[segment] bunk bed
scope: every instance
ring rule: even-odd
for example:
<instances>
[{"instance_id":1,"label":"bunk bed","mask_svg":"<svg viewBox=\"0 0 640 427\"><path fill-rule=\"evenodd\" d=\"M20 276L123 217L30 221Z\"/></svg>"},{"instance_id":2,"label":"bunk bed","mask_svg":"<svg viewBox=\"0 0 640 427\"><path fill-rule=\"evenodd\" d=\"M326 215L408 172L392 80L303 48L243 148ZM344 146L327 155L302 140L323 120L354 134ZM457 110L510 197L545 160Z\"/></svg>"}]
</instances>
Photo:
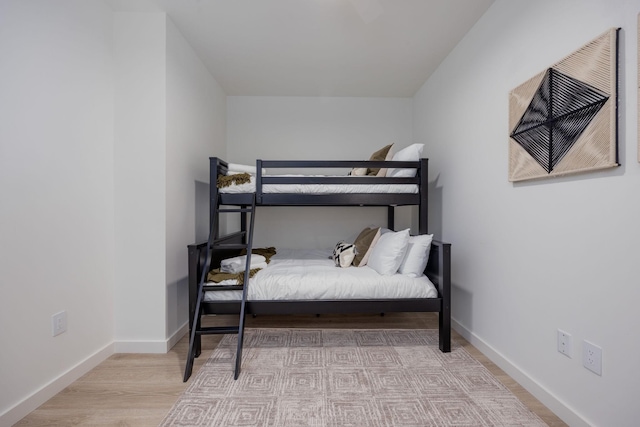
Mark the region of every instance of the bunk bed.
<instances>
[{"instance_id":1,"label":"bunk bed","mask_svg":"<svg viewBox=\"0 0 640 427\"><path fill-rule=\"evenodd\" d=\"M439 312L439 347L442 352L450 352L451 335L450 244L433 240L424 274L434 286L435 295L415 297L402 297L331 299L250 299L247 289L251 286L249 255L244 270L244 283L249 285L214 285L207 282L207 273L226 259L243 254L251 254L253 247L253 229L257 206L387 206L387 230L394 230L394 207L399 206L417 205L419 213L419 235L427 234L428 184L428 160L423 158L416 161L369 160L365 161L296 161L256 160L255 173L247 183L223 189L217 187L218 178L229 175L229 163L213 156L210 160L210 233L208 241L189 245L189 321L190 339L184 381L190 377L194 360L201 352L201 335L214 334L238 333L238 340L235 367L236 380L241 370L244 321L246 315L281 314L383 313L400 312ZM201 317L210 314L229 314L239 316L239 325L230 327L203 327ZM224 213L240 214L240 231L220 236L219 216ZM413 171L409 174L400 173L395 176L360 176L350 173L359 170L380 170ZM298 174L274 174L273 171L314 171L320 169L340 172L328 175ZM206 298L219 291L241 293L237 298Z\"/></svg>"}]
</instances>

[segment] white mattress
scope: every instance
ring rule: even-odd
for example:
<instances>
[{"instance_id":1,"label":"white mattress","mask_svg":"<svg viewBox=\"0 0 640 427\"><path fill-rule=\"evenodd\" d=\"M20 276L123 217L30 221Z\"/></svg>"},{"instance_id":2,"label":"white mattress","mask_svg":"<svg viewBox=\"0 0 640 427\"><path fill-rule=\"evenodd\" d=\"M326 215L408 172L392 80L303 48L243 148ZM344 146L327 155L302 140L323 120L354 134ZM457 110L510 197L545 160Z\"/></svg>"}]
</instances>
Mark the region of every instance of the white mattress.
<instances>
[{"instance_id":1,"label":"white mattress","mask_svg":"<svg viewBox=\"0 0 640 427\"><path fill-rule=\"evenodd\" d=\"M262 189L263 193L315 194L356 194L360 193L373 194L418 194L418 186L414 184L307 184L265 184ZM225 187L219 189L219 193L229 193L234 194L255 192L255 176L251 176L250 182L242 184ZM276 175L283 177L292 177L311 176L313 175Z\"/></svg>"},{"instance_id":2,"label":"white mattress","mask_svg":"<svg viewBox=\"0 0 640 427\"><path fill-rule=\"evenodd\" d=\"M250 281L248 292L248 300L335 300L362 299L437 298L437 290L425 275L415 278L403 275L382 276L368 266L341 268L335 266L333 260L328 258L331 252L327 250L297 250L278 249L278 253L272 258L268 267L258 272ZM205 301L226 300L238 300L242 298L242 291L210 291L205 293ZM236 284L223 282L219 284Z\"/></svg>"}]
</instances>

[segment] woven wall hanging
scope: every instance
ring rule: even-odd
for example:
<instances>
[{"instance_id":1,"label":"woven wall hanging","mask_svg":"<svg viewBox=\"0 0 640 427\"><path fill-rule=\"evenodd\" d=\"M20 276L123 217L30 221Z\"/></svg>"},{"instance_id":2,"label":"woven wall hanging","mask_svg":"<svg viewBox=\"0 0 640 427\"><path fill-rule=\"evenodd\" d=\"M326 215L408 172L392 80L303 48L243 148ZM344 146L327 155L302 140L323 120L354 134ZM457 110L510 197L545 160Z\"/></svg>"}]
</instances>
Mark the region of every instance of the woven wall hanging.
<instances>
[{"instance_id":1,"label":"woven wall hanging","mask_svg":"<svg viewBox=\"0 0 640 427\"><path fill-rule=\"evenodd\" d=\"M509 94L509 182L550 177L615 167L619 166L617 144L617 72L618 28L612 28L562 60L512 90Z\"/></svg>"}]
</instances>

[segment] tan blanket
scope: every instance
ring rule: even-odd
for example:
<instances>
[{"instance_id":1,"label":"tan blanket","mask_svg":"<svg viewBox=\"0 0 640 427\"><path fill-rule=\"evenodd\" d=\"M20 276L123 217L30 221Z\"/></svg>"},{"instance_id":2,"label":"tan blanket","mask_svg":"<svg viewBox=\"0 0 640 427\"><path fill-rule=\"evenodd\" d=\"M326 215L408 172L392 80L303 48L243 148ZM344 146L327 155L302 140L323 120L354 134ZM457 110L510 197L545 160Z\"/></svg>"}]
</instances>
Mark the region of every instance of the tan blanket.
<instances>
[{"instance_id":1,"label":"tan blanket","mask_svg":"<svg viewBox=\"0 0 640 427\"><path fill-rule=\"evenodd\" d=\"M213 269L208 273L207 277L207 281L210 282L219 283L225 280L236 280L238 285L244 285L244 272L236 273L225 273L220 271L220 269ZM253 277L261 268L257 268L255 269L250 269L249 278Z\"/></svg>"},{"instance_id":2,"label":"tan blanket","mask_svg":"<svg viewBox=\"0 0 640 427\"><path fill-rule=\"evenodd\" d=\"M266 247L264 248L256 248L252 249L251 253L254 254L261 255L265 257L267 264L269 263L272 256L276 254L276 248L274 247ZM241 255L246 255L246 249L243 249L240 254Z\"/></svg>"},{"instance_id":3,"label":"tan blanket","mask_svg":"<svg viewBox=\"0 0 640 427\"><path fill-rule=\"evenodd\" d=\"M217 188L221 188L228 187L232 185L238 185L250 182L250 173L239 173L241 174L225 175L220 175L217 180Z\"/></svg>"}]
</instances>

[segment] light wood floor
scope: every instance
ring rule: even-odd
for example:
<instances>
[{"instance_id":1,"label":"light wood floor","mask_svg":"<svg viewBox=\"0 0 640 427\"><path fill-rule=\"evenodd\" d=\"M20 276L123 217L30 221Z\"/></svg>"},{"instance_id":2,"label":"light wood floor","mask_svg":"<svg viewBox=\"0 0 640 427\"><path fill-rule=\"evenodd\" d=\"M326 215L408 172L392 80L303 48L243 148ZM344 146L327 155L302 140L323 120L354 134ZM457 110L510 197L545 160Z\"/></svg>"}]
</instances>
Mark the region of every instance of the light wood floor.
<instances>
[{"instance_id":1,"label":"light wood floor","mask_svg":"<svg viewBox=\"0 0 640 427\"><path fill-rule=\"evenodd\" d=\"M48 401L15 425L18 426L158 426L188 384L182 381L188 343L186 335L168 354L115 354ZM387 328L437 329L437 315L433 313L396 313L383 316L373 315L274 316L263 316L247 319L246 327L348 328L352 329ZM460 343L485 366L529 408L539 416L551 427L567 425L454 331L452 338ZM202 354L195 362L194 375L220 340L220 336L203 336ZM232 321L228 316L210 317L206 324L219 325Z\"/></svg>"}]
</instances>

